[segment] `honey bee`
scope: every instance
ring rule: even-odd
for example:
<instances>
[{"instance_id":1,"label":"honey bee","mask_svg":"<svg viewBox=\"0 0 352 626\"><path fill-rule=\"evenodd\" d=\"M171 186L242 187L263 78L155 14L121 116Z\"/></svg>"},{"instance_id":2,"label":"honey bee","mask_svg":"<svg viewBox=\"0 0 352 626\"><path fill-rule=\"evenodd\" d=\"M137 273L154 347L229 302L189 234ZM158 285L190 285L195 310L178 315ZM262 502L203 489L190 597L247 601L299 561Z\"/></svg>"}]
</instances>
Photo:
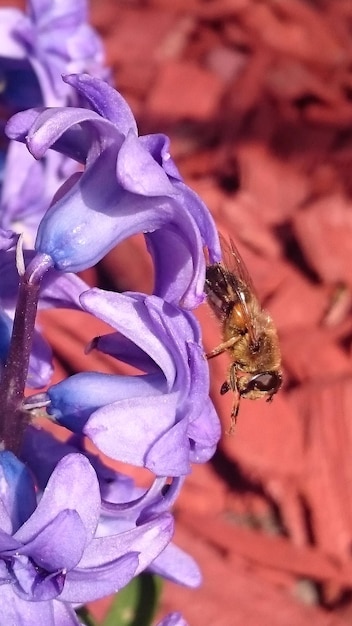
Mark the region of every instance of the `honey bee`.
<instances>
[{"instance_id":1,"label":"honey bee","mask_svg":"<svg viewBox=\"0 0 352 626\"><path fill-rule=\"evenodd\" d=\"M236 394L231 414L230 434L235 426L241 398L257 399L263 397L270 401L282 385L281 357L277 332L271 318L260 305L246 267L233 241L229 243L220 237L223 256L222 262L208 265L206 271L205 291L208 303L221 323L223 341L205 356L210 359L226 351L230 354L232 361L228 371L228 375L220 390L222 395L231 390Z\"/></svg>"}]
</instances>

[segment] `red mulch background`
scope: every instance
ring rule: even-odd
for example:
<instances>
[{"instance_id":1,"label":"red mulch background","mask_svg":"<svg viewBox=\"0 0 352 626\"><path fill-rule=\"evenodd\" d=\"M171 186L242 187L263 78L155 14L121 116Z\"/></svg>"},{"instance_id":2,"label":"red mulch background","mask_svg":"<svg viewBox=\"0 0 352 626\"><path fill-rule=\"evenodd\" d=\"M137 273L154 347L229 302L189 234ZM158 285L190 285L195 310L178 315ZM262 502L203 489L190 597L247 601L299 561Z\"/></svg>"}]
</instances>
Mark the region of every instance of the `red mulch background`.
<instances>
[{"instance_id":1,"label":"red mulch background","mask_svg":"<svg viewBox=\"0 0 352 626\"><path fill-rule=\"evenodd\" d=\"M141 132L167 132L171 137L171 153L189 185L205 199L222 232L235 238L264 306L271 312L280 333L284 370L284 387L272 403L243 401L234 436L227 435L232 397L218 395L228 363L226 355L210 362L213 397L223 424L224 437L212 462L194 468L175 507L177 526L175 541L197 558L204 573L204 585L196 591L165 583L160 613L180 609L192 626L344 626L352 621L352 130L352 1L342 0L90 0L92 22L105 40L108 64L112 66L116 84L134 110ZM57 376L68 370L99 368L116 372L116 364L98 355L83 356L82 344L99 332L97 323L57 312L46 315L43 323L57 350ZM150 262L138 237L112 251L97 268L84 275L90 284L113 285L119 289L148 290L152 282ZM219 327L205 304L199 310L207 351L219 343Z\"/></svg>"}]
</instances>

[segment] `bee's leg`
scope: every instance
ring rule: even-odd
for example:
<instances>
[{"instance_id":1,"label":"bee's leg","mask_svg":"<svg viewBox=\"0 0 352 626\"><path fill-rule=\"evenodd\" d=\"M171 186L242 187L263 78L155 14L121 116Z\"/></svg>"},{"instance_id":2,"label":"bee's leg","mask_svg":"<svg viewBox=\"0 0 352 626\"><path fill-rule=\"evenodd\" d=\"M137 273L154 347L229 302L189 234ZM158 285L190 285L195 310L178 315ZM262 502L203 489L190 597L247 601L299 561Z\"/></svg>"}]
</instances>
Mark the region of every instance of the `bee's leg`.
<instances>
[{"instance_id":1,"label":"bee's leg","mask_svg":"<svg viewBox=\"0 0 352 626\"><path fill-rule=\"evenodd\" d=\"M234 401L231 413L230 420L231 418L230 427L227 434L232 435L234 432L237 421L238 411L239 413L240 400L241 396L237 384L237 369L235 364L232 364L230 368L229 375L229 379L228 383L229 389L232 389L234 393Z\"/></svg>"},{"instance_id":2,"label":"bee's leg","mask_svg":"<svg viewBox=\"0 0 352 626\"><path fill-rule=\"evenodd\" d=\"M228 431L227 432L228 435L233 435L235 431L240 404L240 399L241 397L239 393L237 392L235 396L233 406L230 417L230 427Z\"/></svg>"},{"instance_id":3,"label":"bee's leg","mask_svg":"<svg viewBox=\"0 0 352 626\"><path fill-rule=\"evenodd\" d=\"M220 389L220 394L222 395L226 394L229 390L233 390L235 397L233 407L231 413L231 421L230 428L227 434L233 434L235 426L237 422L237 417L239 409L240 399L240 395L238 391L235 379L230 382L228 380L223 383ZM231 374L229 378L232 378Z\"/></svg>"},{"instance_id":4,"label":"bee's leg","mask_svg":"<svg viewBox=\"0 0 352 626\"><path fill-rule=\"evenodd\" d=\"M238 342L241 337L242 336L237 336L231 338L225 342L222 342L221 344L205 355L208 360L222 353L233 346Z\"/></svg>"}]
</instances>

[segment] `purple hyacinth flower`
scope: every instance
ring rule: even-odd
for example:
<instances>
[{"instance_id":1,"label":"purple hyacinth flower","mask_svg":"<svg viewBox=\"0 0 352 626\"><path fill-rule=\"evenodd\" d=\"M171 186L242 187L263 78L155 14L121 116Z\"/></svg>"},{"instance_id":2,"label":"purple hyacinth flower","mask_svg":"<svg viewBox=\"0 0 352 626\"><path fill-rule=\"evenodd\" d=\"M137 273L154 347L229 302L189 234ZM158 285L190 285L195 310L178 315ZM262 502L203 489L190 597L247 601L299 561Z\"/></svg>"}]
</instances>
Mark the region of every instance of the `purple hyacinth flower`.
<instances>
[{"instance_id":1,"label":"purple hyacinth flower","mask_svg":"<svg viewBox=\"0 0 352 626\"><path fill-rule=\"evenodd\" d=\"M127 531L102 537L96 536L100 510L100 498L98 482L94 471L86 458L79 454L69 454L59 462L50 478L38 504L34 486L27 470L11 453L3 452L0 456L1 489L0 494L0 575L3 622L7 624L15 623L33 624L44 623L48 626L62 625L61 617L67 615L67 623L78 624L72 606L96 599L117 591L147 567L169 543L173 530L172 516L163 514Z\"/></svg>"},{"instance_id":2,"label":"purple hyacinth flower","mask_svg":"<svg viewBox=\"0 0 352 626\"><path fill-rule=\"evenodd\" d=\"M169 614L163 618L160 622L158 622L157 626L188 626L187 622L185 620L179 612L175 612Z\"/></svg>"},{"instance_id":3,"label":"purple hyacinth flower","mask_svg":"<svg viewBox=\"0 0 352 626\"><path fill-rule=\"evenodd\" d=\"M203 255L203 245L208 246L210 262L220 260L220 250L217 232L209 212L199 197L182 182L169 153L168 139L162 135L139 136L133 115L125 100L111 87L102 81L87 75L66 76L65 81L77 90L88 102L91 109L66 108L25 111L14 116L7 125L8 137L25 142L35 158L41 158L50 147L85 164L86 168L82 175L74 175L62 189L40 224L36 245L38 251L51 256L57 268L66 271L79 271L94 264L115 245L130 235L143 232L155 265L155 286L154 293L167 300L191 308L198 305L204 298L205 261Z\"/></svg>"},{"instance_id":4,"label":"purple hyacinth flower","mask_svg":"<svg viewBox=\"0 0 352 626\"><path fill-rule=\"evenodd\" d=\"M26 432L21 454L21 458L31 470L35 476L40 489L44 489L57 463L68 454L80 451L86 455L96 472L99 483L102 502L102 511L96 532L96 536L116 535L133 529L136 525L170 509L178 495L184 480L176 479L175 486L169 487L165 496L166 481L155 481L153 487L147 491L135 486L134 481L129 477L108 467L96 456L88 453L82 448L76 446L77 438L72 437L70 441L65 443L56 440L53 435L43 430L30 426ZM193 558L173 543L169 543L165 550L149 565L148 570L176 583L191 587L198 587L201 582L201 574L198 567Z\"/></svg>"},{"instance_id":5,"label":"purple hyacinth flower","mask_svg":"<svg viewBox=\"0 0 352 626\"><path fill-rule=\"evenodd\" d=\"M87 435L102 452L113 458L139 466L145 466L159 476L179 476L190 472L190 462L204 462L212 456L220 435L220 424L209 395L209 374L200 335L200 328L193 315L156 297L137 293L121 294L92 289L82 294L80 299L83 309L95 315L119 331L100 338L93 344L100 350L140 368L146 374L138 376L123 376L89 372L75 375L51 387L47 392L52 404L49 410L58 422L73 431Z\"/></svg>"},{"instance_id":6,"label":"purple hyacinth flower","mask_svg":"<svg viewBox=\"0 0 352 626\"><path fill-rule=\"evenodd\" d=\"M13 87L18 93L17 99L21 109L39 105L43 103L49 106L58 106L66 104L73 94L72 90L62 82L61 75L66 72L79 72L86 71L97 76L107 76L107 72L103 69L104 57L102 42L94 30L87 22L87 0L78 0L74 2L59 0L28 0L26 13L16 9L0 9L0 67L10 88L12 84L12 76L21 72L21 80L13 81ZM15 95L11 94L12 102L15 102ZM39 94L42 100L35 101Z\"/></svg>"}]
</instances>

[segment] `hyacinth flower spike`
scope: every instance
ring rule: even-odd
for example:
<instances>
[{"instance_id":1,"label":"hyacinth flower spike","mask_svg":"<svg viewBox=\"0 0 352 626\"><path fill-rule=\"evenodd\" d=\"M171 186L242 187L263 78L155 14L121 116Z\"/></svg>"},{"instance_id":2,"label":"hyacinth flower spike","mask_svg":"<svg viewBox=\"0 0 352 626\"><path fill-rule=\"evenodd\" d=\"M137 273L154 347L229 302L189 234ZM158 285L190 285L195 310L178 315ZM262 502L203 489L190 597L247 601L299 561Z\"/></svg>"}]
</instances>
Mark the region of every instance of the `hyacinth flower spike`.
<instances>
[{"instance_id":1,"label":"hyacinth flower spike","mask_svg":"<svg viewBox=\"0 0 352 626\"><path fill-rule=\"evenodd\" d=\"M17 623L78 624L72 607L115 592L145 568L192 587L200 583L199 571L192 560L172 544L173 518L168 512L192 463L210 459L220 436L219 421L209 397L209 376L198 324L190 310L204 299L205 261L202 248L206 245L210 262L221 260L218 236L210 214L198 196L184 184L170 156L168 139L163 135L139 136L134 118L125 100L104 81L82 74L66 76L64 82L88 108L40 108L19 113L7 124L9 138L25 142L35 159L45 158L49 148L84 165L84 171L72 174L56 194L39 227L34 253L29 250L21 264L17 259L20 283L12 336L0 383L3 405L0 427L1 446L15 453L32 471L35 485L20 461L0 454L0 468L5 472L0 495L0 576L3 563L3 595L7 621ZM93 340L90 347L138 367L142 374L131 376L109 375L97 372L79 373L49 388L47 392L23 399L39 294L47 305L65 300L111 325L115 332ZM96 289L81 291L62 282L63 295L55 286L54 271L68 279L68 273L91 267L124 238L143 232L154 263L155 279L153 296L137 293L117 294ZM87 453L82 442L84 437L91 439L98 451L118 460L149 469L156 476L151 487L142 494L134 484L116 474L108 476L102 462ZM58 441L48 445L48 435L29 424L31 410L43 405L56 422L77 434L66 445ZM19 506L16 494L21 493L21 475L30 494L28 506ZM171 613L159 626L186 626L182 616ZM36 0L32 6L48 8L50 0Z\"/></svg>"}]
</instances>

